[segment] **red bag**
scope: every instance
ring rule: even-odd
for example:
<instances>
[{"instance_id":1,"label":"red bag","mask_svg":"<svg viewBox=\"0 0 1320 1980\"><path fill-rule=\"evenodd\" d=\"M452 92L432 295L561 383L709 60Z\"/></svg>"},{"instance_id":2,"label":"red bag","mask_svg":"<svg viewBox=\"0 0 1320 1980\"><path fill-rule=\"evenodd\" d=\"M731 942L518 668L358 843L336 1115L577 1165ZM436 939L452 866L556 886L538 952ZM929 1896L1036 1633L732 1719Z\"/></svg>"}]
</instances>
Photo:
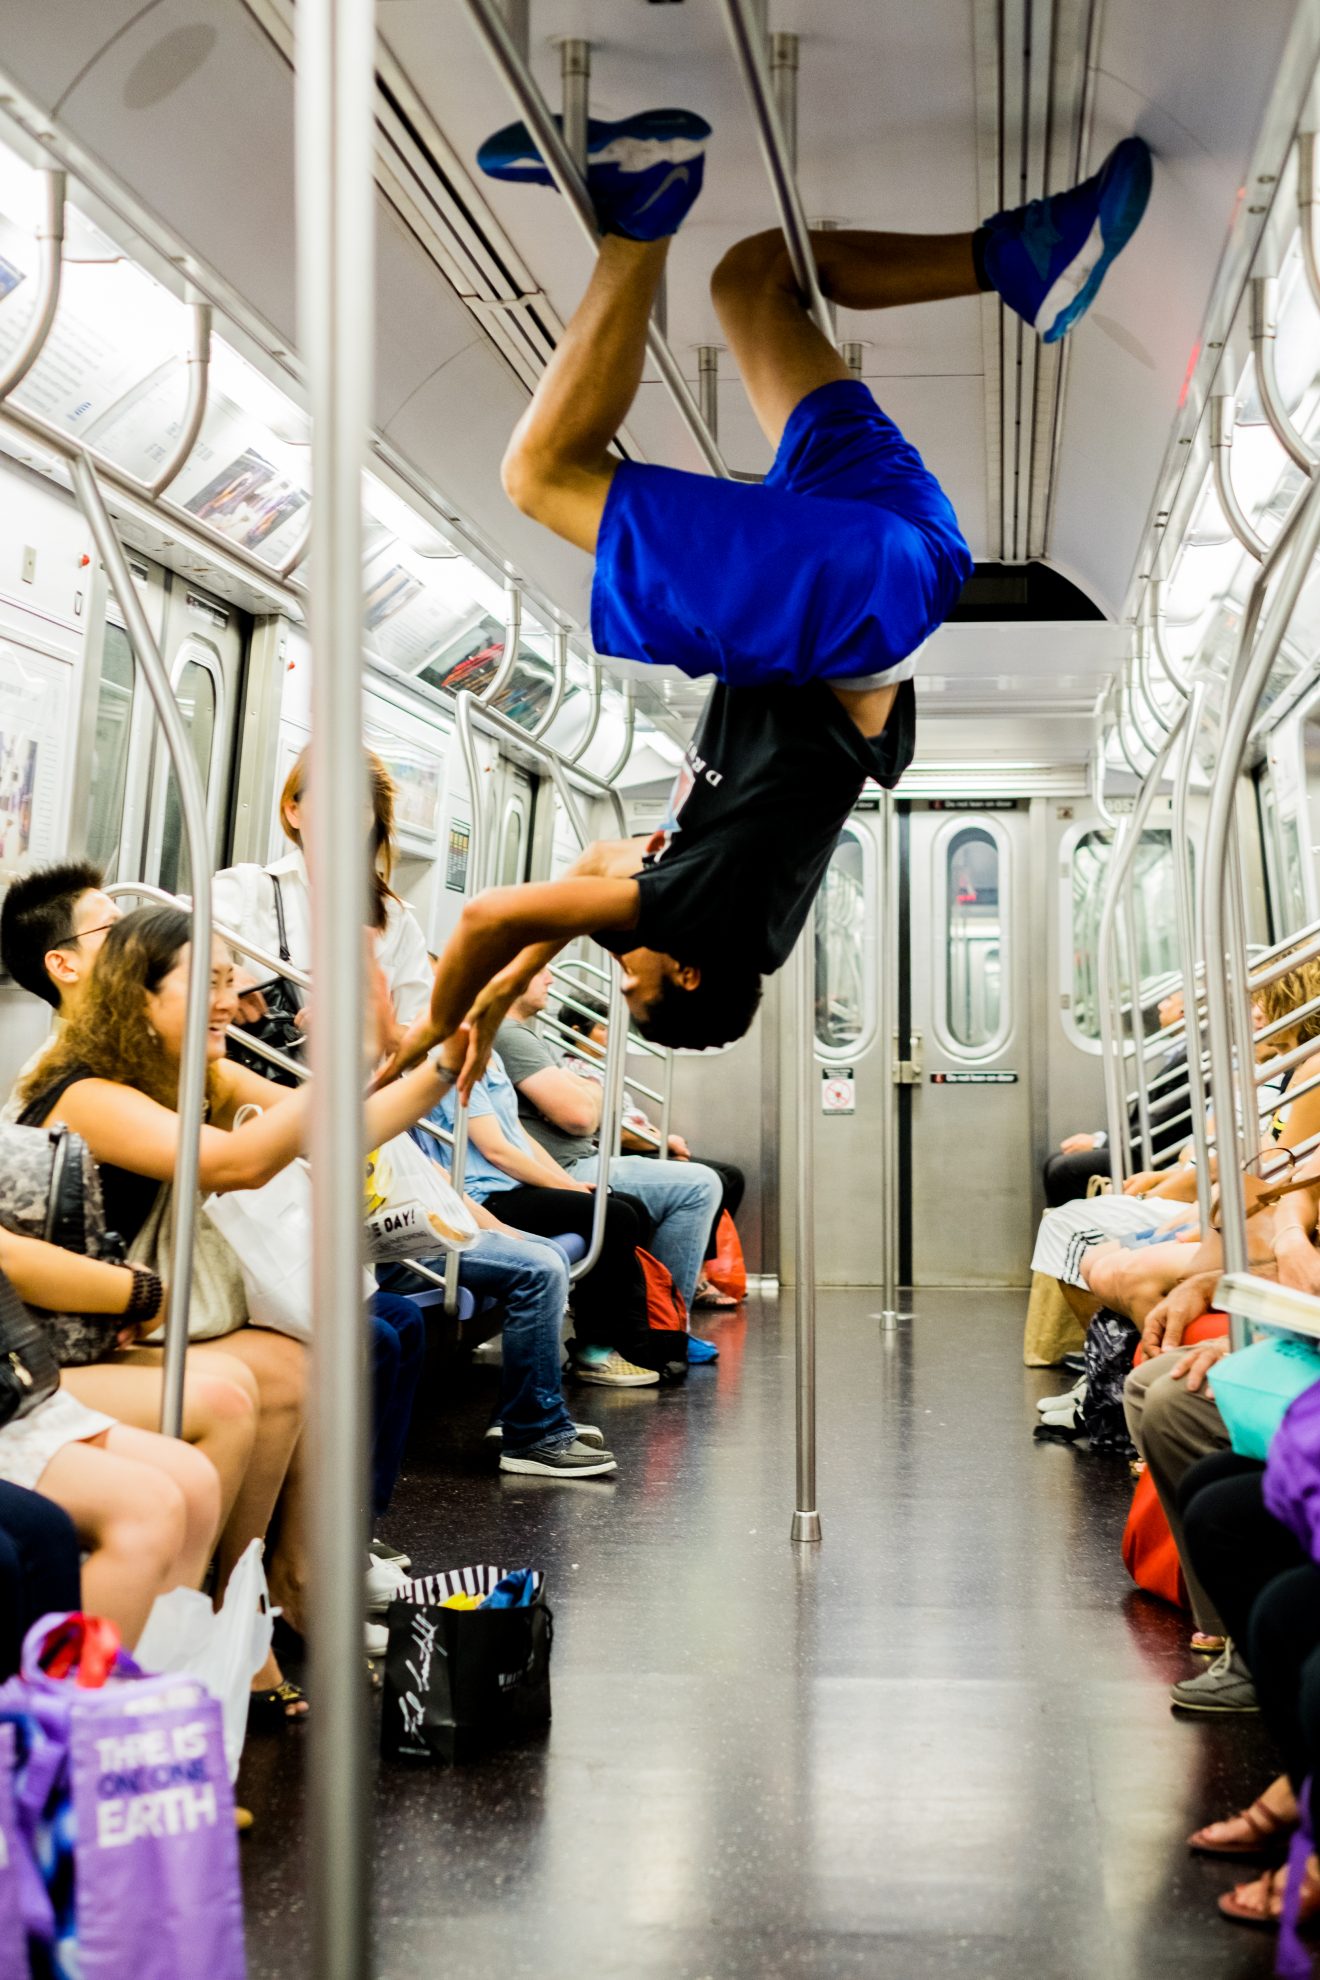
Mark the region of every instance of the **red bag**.
<instances>
[{"instance_id":1,"label":"red bag","mask_svg":"<svg viewBox=\"0 0 1320 1980\"><path fill-rule=\"evenodd\" d=\"M1190 1607L1174 1540L1148 1470L1138 1481L1123 1536L1122 1557L1129 1574L1139 1588L1185 1610ZM1185 1349L1223 1335L1227 1330L1227 1316L1213 1310L1188 1326L1182 1345ZM1145 1358L1139 1348L1135 1360L1139 1366Z\"/></svg>"},{"instance_id":2,"label":"red bag","mask_svg":"<svg viewBox=\"0 0 1320 1980\"><path fill-rule=\"evenodd\" d=\"M665 1264L638 1245L636 1253L645 1280L648 1328L652 1330L687 1332L688 1318L684 1302Z\"/></svg>"},{"instance_id":3,"label":"red bag","mask_svg":"<svg viewBox=\"0 0 1320 1980\"><path fill-rule=\"evenodd\" d=\"M714 1258L706 1261L705 1270L706 1277L717 1290L739 1301L746 1297L747 1277L743 1252L737 1231L730 1214L726 1211L721 1214L716 1230L717 1249Z\"/></svg>"}]
</instances>

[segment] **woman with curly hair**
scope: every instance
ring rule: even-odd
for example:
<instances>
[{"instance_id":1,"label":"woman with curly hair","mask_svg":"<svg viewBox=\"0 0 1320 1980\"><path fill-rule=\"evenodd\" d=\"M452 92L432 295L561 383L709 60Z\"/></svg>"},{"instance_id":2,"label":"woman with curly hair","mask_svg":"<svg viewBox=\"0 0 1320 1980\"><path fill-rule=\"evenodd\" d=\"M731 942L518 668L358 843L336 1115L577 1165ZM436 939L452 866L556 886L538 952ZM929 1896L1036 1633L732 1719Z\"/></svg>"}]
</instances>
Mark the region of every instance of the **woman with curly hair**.
<instances>
[{"instance_id":1,"label":"woman with curly hair","mask_svg":"<svg viewBox=\"0 0 1320 1980\"><path fill-rule=\"evenodd\" d=\"M107 1223L131 1246L155 1211L161 1189L173 1180L178 1149L177 1096L191 958L189 916L174 907L147 907L126 915L109 931L79 1008L20 1089L24 1122L61 1121L84 1138L100 1166ZM237 1009L232 957L219 941L212 946L206 1117L200 1137L199 1184L203 1193L258 1188L304 1151L310 1088L290 1091L225 1058L226 1029ZM220 1537L217 1564L219 1587L252 1538L265 1535L290 1475L302 1430L306 1356L298 1341L248 1325L237 1262L228 1255L231 1323L216 1346L243 1363L255 1379L258 1401L257 1445ZM367 1132L373 1144L387 1140L435 1108L452 1079L430 1063L366 1100ZM273 1591L298 1627L303 1586L300 1492L287 1491L271 1566ZM257 1683L283 1715L304 1709L294 1687L285 1687L274 1663ZM189 1354L204 1363L217 1349L199 1342ZM159 1350L135 1348L128 1355L159 1363ZM263 1111L234 1125L246 1105ZM207 1304L214 1310L218 1295L211 1285Z\"/></svg>"}]
</instances>

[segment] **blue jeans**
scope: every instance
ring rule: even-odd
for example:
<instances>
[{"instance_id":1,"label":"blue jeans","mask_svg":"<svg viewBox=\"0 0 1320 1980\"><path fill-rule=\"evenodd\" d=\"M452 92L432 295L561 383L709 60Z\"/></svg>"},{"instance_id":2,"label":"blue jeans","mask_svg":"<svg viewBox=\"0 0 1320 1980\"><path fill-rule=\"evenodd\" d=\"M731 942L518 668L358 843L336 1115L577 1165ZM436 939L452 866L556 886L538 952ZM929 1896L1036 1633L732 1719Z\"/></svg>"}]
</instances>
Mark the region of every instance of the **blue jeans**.
<instances>
[{"instance_id":1,"label":"blue jeans","mask_svg":"<svg viewBox=\"0 0 1320 1980\"><path fill-rule=\"evenodd\" d=\"M505 1310L502 1334L502 1390L498 1415L503 1428L505 1450L517 1451L573 1436L573 1420L565 1405L561 1387L562 1331L569 1286L568 1268L562 1252L548 1240L533 1235L514 1240L498 1232L482 1230L477 1242L460 1255L460 1280L476 1297L493 1296Z\"/></svg>"},{"instance_id":2,"label":"blue jeans","mask_svg":"<svg viewBox=\"0 0 1320 1980\"><path fill-rule=\"evenodd\" d=\"M369 1303L372 1385L371 1465L373 1516L382 1515L388 1508L401 1467L425 1353L425 1325L422 1311L410 1298L387 1292L377 1292Z\"/></svg>"},{"instance_id":3,"label":"blue jeans","mask_svg":"<svg viewBox=\"0 0 1320 1980\"><path fill-rule=\"evenodd\" d=\"M641 1201L654 1223L653 1252L667 1268L690 1313L716 1210L722 1198L722 1183L714 1171L694 1161L656 1161L643 1156L621 1156L610 1163L610 1186ZM598 1157L590 1156L567 1165L575 1179L594 1181L598 1170Z\"/></svg>"}]
</instances>

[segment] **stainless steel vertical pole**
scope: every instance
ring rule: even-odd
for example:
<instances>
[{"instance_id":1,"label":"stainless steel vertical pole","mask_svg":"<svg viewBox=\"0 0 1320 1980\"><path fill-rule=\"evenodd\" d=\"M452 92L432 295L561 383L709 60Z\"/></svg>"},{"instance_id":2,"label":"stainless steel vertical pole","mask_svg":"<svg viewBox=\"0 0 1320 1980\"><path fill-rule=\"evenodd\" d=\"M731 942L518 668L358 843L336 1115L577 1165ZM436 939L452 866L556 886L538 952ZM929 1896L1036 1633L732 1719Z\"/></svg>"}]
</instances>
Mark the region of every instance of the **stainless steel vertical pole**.
<instances>
[{"instance_id":1,"label":"stainless steel vertical pole","mask_svg":"<svg viewBox=\"0 0 1320 1980\"><path fill-rule=\"evenodd\" d=\"M882 1308L879 1316L882 1329L893 1329L906 1316L898 1311L898 1189L897 984L896 843L893 794L886 789L881 794L877 815L879 844L879 894L877 912L879 955L878 980L878 1016L882 1071L880 1139L880 1172L876 1183L884 1224L882 1249Z\"/></svg>"},{"instance_id":2,"label":"stainless steel vertical pole","mask_svg":"<svg viewBox=\"0 0 1320 1980\"><path fill-rule=\"evenodd\" d=\"M796 1165L795 1220L796 1505L791 1524L791 1541L809 1543L821 1540L821 1524L817 1503L816 1458L816 1299L814 1204L814 1113L816 1098L816 1072L813 1048L815 985L815 912L809 916L795 951L795 980L798 1034L794 1056Z\"/></svg>"},{"instance_id":3,"label":"stainless steel vertical pole","mask_svg":"<svg viewBox=\"0 0 1320 1980\"><path fill-rule=\"evenodd\" d=\"M840 348L842 356L849 369L852 378L859 381L863 378L865 346L859 342L848 341L842 344Z\"/></svg>"},{"instance_id":4,"label":"stainless steel vertical pole","mask_svg":"<svg viewBox=\"0 0 1320 1980\"><path fill-rule=\"evenodd\" d=\"M362 1580L366 1543L367 1441L363 1296L363 984L367 878L362 822L367 802L362 732L362 495L371 399L375 293L373 143L375 24L373 0L300 0L296 12L296 128L299 333L312 413L313 504L309 576L309 628L312 645L312 792L310 835L313 981L322 988L311 1046L313 1070L310 1130L314 1235L313 1299L317 1320L311 1415L311 1686L317 1705L309 1729L309 1857L312 1917L311 1973L319 1980L365 1980L370 1971L367 1732L362 1633Z\"/></svg>"},{"instance_id":5,"label":"stainless steel vertical pole","mask_svg":"<svg viewBox=\"0 0 1320 1980\"><path fill-rule=\"evenodd\" d=\"M589 92L591 69L591 44L583 38L566 37L560 43L562 99L562 127L565 144L578 172L586 178L588 146Z\"/></svg>"},{"instance_id":6,"label":"stainless steel vertical pole","mask_svg":"<svg viewBox=\"0 0 1320 1980\"><path fill-rule=\"evenodd\" d=\"M714 440L718 443L718 372L719 346L701 344L697 347L698 369L698 401L704 421Z\"/></svg>"}]
</instances>

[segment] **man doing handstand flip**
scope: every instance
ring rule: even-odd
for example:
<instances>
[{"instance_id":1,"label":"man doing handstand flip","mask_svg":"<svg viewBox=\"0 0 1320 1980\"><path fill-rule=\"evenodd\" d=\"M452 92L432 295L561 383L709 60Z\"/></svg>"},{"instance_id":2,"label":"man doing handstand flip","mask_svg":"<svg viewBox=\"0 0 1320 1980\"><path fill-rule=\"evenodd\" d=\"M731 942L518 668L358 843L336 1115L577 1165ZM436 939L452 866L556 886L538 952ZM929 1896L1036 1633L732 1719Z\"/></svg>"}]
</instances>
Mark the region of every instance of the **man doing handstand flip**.
<instances>
[{"instance_id":1,"label":"man doing handstand flip","mask_svg":"<svg viewBox=\"0 0 1320 1980\"><path fill-rule=\"evenodd\" d=\"M513 436L502 467L505 489L518 508L596 558L590 628L598 652L717 677L678 786L669 827L653 837L592 846L562 880L495 889L469 903L437 969L431 1013L404 1043L400 1064L470 1020L473 1034L462 1084L470 1089L510 1003L566 942L587 933L621 956L626 1000L641 1031L664 1045L712 1047L744 1034L759 1002L762 976L784 964L804 924L840 831L868 776L892 787L914 754L916 650L948 615L973 565L949 501L914 449L812 321L796 289L782 234L771 230L735 245L713 274L713 302L759 423L777 453L760 486L617 459L609 450L640 385L650 316L672 237L700 190L709 126L688 111L664 110L590 127L587 181L603 236L591 281ZM996 292L1050 342L1081 316L1143 213L1152 176L1147 146L1130 136L1084 184L949 236L825 230L811 236L824 295L854 311ZM510 126L483 145L478 162L493 177L549 185L551 180L523 125Z\"/></svg>"}]
</instances>

